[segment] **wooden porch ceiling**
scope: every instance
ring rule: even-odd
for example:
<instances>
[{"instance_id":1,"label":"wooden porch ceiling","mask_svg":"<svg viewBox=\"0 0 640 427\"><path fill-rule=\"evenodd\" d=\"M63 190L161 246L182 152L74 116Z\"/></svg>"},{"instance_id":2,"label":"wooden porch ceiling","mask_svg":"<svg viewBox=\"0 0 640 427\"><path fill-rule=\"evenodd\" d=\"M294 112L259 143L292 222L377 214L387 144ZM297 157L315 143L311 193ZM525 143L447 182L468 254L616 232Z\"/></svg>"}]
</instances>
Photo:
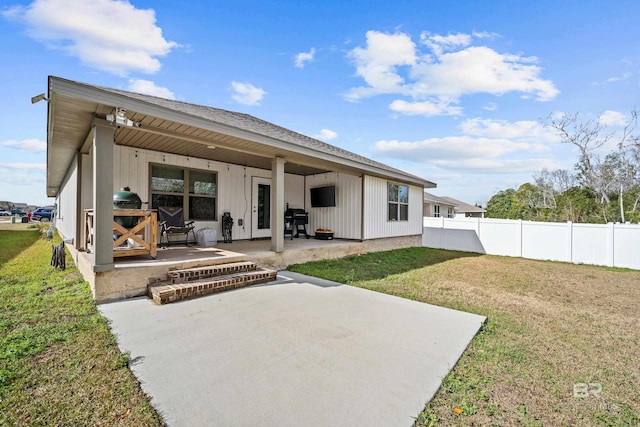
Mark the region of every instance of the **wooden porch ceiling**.
<instances>
[{"instance_id":1,"label":"wooden porch ceiling","mask_svg":"<svg viewBox=\"0 0 640 427\"><path fill-rule=\"evenodd\" d=\"M276 157L286 158L285 172L300 175L310 175L327 172L333 170L344 170L343 166L329 164L325 161L320 161L280 149L270 147L240 138L219 133L205 130L199 128L136 113L129 113L128 117L140 125L133 127L121 127L116 130L116 144L130 147L180 155L269 170L271 169L271 160Z\"/></svg>"},{"instance_id":2,"label":"wooden porch ceiling","mask_svg":"<svg viewBox=\"0 0 640 427\"><path fill-rule=\"evenodd\" d=\"M118 126L115 135L115 143L119 145L228 163L270 170L272 158L281 157L285 159L285 172L300 175L310 175L334 171L343 171L348 173L361 174L357 169L353 169L334 163L278 148L272 147L238 137L227 135L132 111L127 111L127 117L140 125L139 127ZM115 111L115 107L57 94L50 100L51 118L49 124L49 138L47 152L47 192L49 197L55 197L59 186L78 151L87 151L90 146L92 125L95 119L104 119Z\"/></svg>"},{"instance_id":3,"label":"wooden porch ceiling","mask_svg":"<svg viewBox=\"0 0 640 427\"><path fill-rule=\"evenodd\" d=\"M402 171L245 114L123 91L79 83L50 76L47 140L47 194L55 197L78 152L88 153L92 140L92 128L94 124L111 125L116 127L115 143L120 145L270 170L273 158L285 159L285 172L301 175L310 175L334 171L360 176L364 174L410 183L428 188L435 187L434 183ZM116 112L116 108L126 109L126 118L135 122L136 126L116 126L107 122L105 117Z\"/></svg>"}]
</instances>

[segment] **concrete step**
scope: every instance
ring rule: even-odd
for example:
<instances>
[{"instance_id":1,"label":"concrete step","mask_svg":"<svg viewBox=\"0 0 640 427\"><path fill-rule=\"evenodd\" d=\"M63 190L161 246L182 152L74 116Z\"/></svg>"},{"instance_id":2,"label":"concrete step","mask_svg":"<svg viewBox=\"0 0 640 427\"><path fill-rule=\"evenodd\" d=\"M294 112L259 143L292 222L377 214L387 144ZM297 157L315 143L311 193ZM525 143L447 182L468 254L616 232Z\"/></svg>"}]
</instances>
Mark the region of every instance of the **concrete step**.
<instances>
[{"instance_id":1,"label":"concrete step","mask_svg":"<svg viewBox=\"0 0 640 427\"><path fill-rule=\"evenodd\" d=\"M189 281L185 283L152 285L148 287L149 296L158 304L164 304L191 298L207 295L218 292L272 281L276 279L277 271L268 269L259 268L252 271L248 271L197 280Z\"/></svg>"},{"instance_id":2,"label":"concrete step","mask_svg":"<svg viewBox=\"0 0 640 427\"><path fill-rule=\"evenodd\" d=\"M215 277L256 270L256 266L254 262L245 261L239 262L227 263L216 265L169 271L168 275L172 284L177 284L184 283Z\"/></svg>"}]
</instances>

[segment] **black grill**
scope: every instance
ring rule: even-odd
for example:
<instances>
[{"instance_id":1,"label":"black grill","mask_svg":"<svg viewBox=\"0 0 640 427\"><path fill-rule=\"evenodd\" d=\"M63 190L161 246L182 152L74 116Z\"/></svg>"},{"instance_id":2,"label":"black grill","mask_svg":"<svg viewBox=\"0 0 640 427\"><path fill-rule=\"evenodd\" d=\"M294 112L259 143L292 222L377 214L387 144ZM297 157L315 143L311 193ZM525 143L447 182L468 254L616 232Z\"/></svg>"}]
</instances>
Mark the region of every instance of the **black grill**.
<instances>
[{"instance_id":1,"label":"black grill","mask_svg":"<svg viewBox=\"0 0 640 427\"><path fill-rule=\"evenodd\" d=\"M303 235L307 238L311 237L307 234L306 227L308 223L308 212L304 211L304 209L290 208L285 211L284 219L285 223L285 236L290 235L292 240L295 237L299 237L300 233L305 234Z\"/></svg>"}]
</instances>

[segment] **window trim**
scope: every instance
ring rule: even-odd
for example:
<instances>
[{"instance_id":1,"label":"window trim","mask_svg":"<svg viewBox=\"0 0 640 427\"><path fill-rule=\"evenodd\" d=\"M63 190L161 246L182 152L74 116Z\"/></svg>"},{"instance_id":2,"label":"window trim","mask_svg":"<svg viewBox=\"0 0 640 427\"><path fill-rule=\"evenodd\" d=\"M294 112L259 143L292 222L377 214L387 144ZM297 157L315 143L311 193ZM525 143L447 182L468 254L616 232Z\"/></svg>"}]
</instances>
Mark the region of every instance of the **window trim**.
<instances>
[{"instance_id":1,"label":"window trim","mask_svg":"<svg viewBox=\"0 0 640 427\"><path fill-rule=\"evenodd\" d=\"M405 222L409 221L409 199L410 187L409 185L398 183L400 182L387 181L387 210L387 222ZM396 214L398 219L391 219L389 215L391 205L395 205L397 209ZM401 191L399 190L403 187L407 188L406 189L407 201L405 202L400 201L400 197ZM396 185L397 189L396 193L397 195L397 200L391 200L391 187ZM402 211L401 206L406 206L406 218L401 218Z\"/></svg>"},{"instance_id":2,"label":"window trim","mask_svg":"<svg viewBox=\"0 0 640 427\"><path fill-rule=\"evenodd\" d=\"M174 169L183 171L183 177L184 183L182 195L183 200L182 205L185 220L196 220L191 217L190 206L190 197L208 198L212 199L214 204L214 217L211 219L199 219L196 221L218 221L218 199L219 195L218 180L218 172L214 170L210 170L197 168L193 168L162 163L149 162L149 177L148 181L149 195L149 207L152 208L153 198L154 195L180 196L180 193L158 191L154 191L152 182L153 178L153 167L155 166ZM204 194L190 193L190 171L199 171L213 174L215 178L215 196Z\"/></svg>"}]
</instances>

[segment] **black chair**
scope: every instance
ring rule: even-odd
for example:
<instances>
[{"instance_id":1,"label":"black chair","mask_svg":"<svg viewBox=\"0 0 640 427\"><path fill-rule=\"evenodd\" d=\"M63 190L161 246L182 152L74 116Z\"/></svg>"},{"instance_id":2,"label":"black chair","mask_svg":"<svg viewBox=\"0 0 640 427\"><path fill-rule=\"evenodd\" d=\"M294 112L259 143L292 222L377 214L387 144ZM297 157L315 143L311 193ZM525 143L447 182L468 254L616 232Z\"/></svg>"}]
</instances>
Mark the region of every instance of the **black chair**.
<instances>
[{"instance_id":1,"label":"black chair","mask_svg":"<svg viewBox=\"0 0 640 427\"><path fill-rule=\"evenodd\" d=\"M192 233L194 241L196 240L194 228L195 229L194 221L184 222L184 212L182 207L159 207L158 211L160 222L161 231L160 242L160 247L165 247L170 243L169 236L176 234L183 234L185 237L185 245L188 246L188 241L189 233ZM163 246L163 235L166 239L166 244Z\"/></svg>"}]
</instances>

